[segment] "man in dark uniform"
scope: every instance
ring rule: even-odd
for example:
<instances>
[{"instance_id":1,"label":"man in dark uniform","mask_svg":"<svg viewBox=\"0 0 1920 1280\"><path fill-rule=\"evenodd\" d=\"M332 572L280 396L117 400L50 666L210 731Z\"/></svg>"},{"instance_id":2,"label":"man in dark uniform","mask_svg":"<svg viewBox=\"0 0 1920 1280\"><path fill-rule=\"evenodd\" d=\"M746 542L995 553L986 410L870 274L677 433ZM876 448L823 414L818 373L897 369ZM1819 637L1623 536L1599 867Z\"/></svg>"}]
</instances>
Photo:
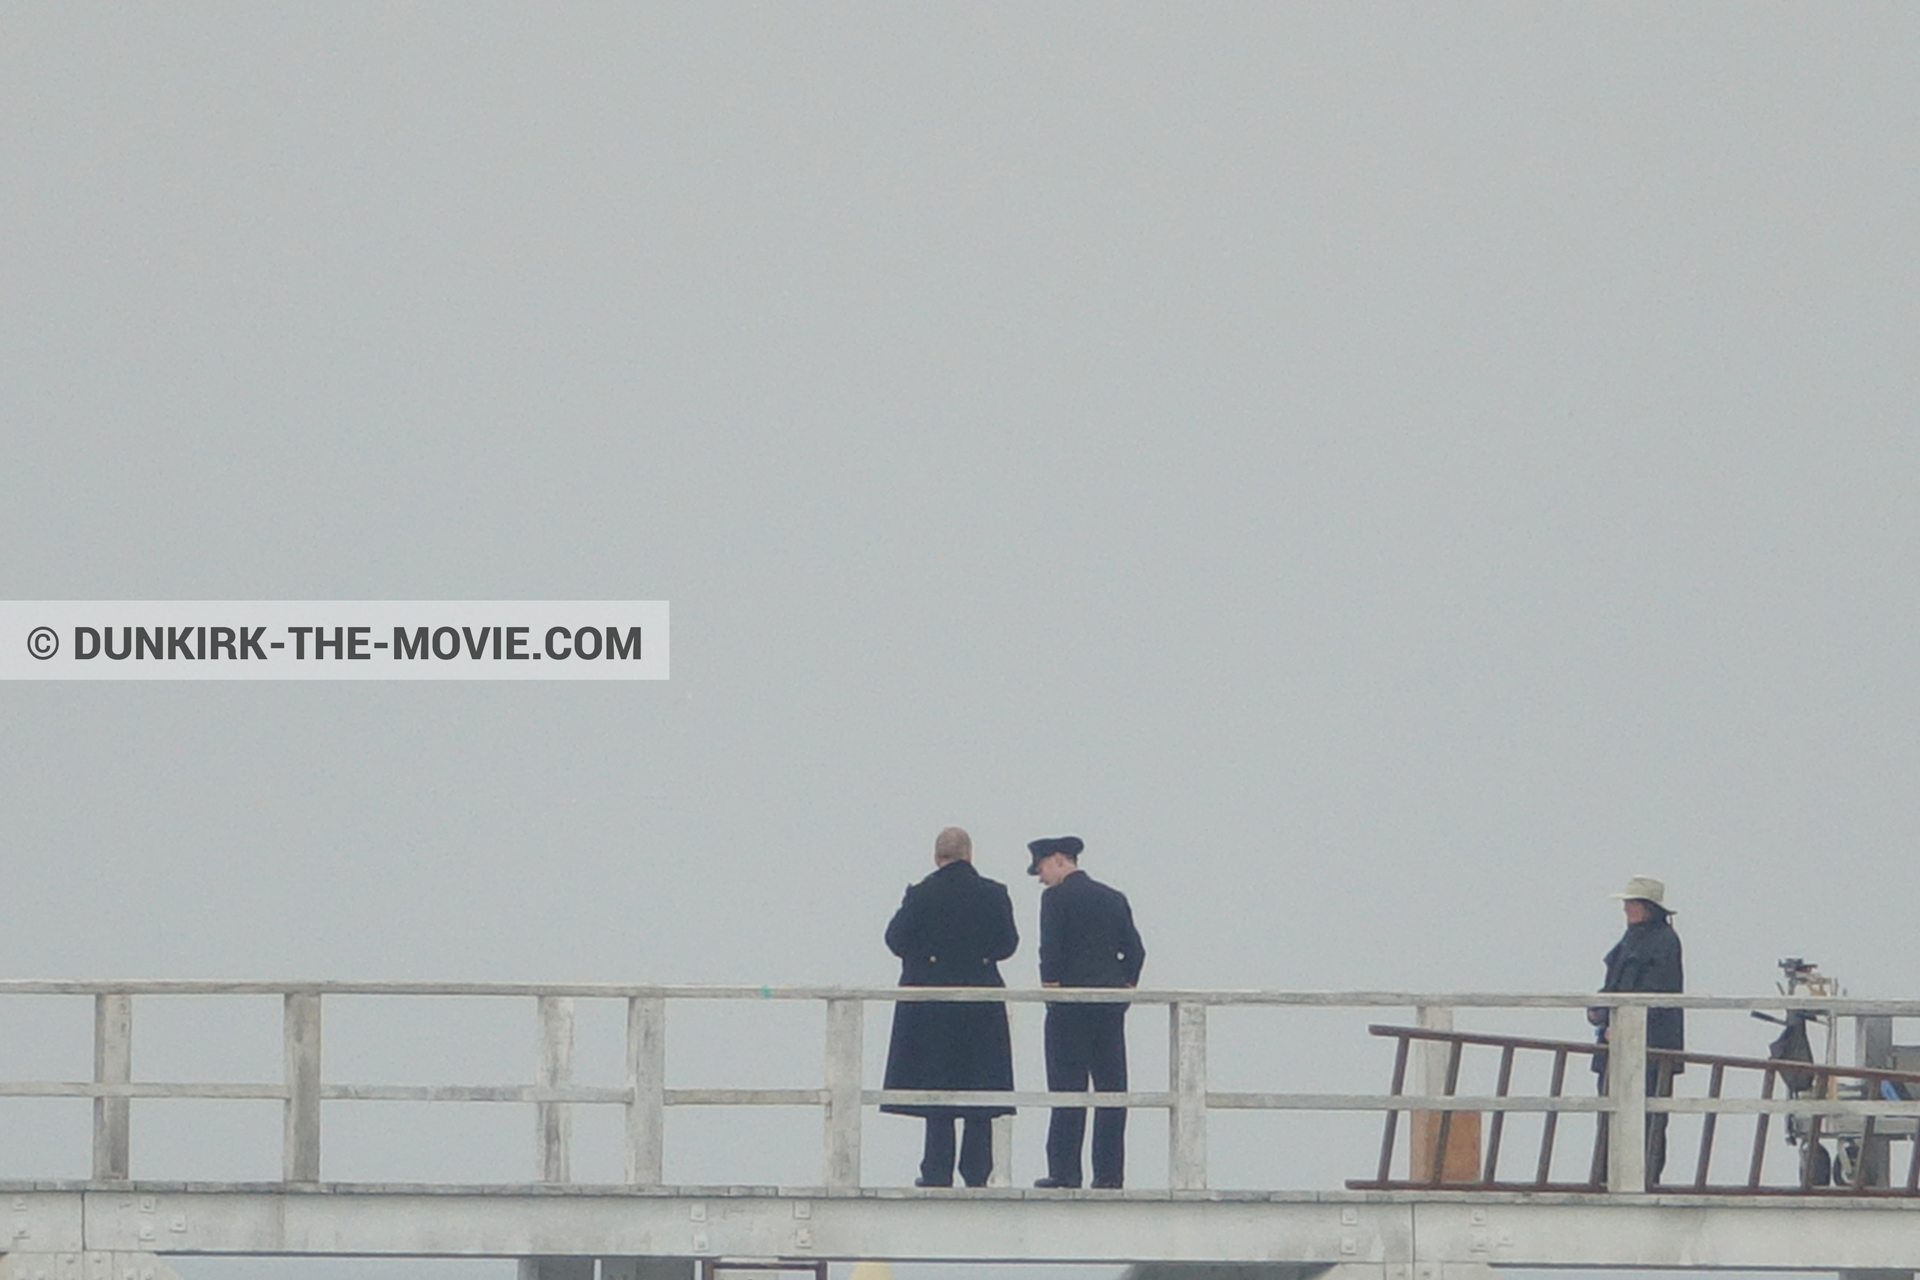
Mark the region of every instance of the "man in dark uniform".
<instances>
[{"instance_id":1,"label":"man in dark uniform","mask_svg":"<svg viewBox=\"0 0 1920 1280\"><path fill-rule=\"evenodd\" d=\"M1132 988L1137 984L1146 954L1125 896L1080 872L1076 860L1085 846L1077 836L1032 840L1030 872L1046 886L1041 898L1040 970L1043 986ZM1045 1049L1049 1092L1077 1091L1124 1092L1128 1089L1124 1025L1126 1003L1051 1003L1046 1010ZM1081 1187L1086 1108L1058 1107L1052 1111L1047 1143L1048 1176L1035 1181L1038 1187ZM1091 1159L1094 1187L1118 1189L1124 1184L1125 1108L1096 1109Z\"/></svg>"},{"instance_id":2,"label":"man in dark uniform","mask_svg":"<svg viewBox=\"0 0 1920 1280\"><path fill-rule=\"evenodd\" d=\"M979 875L971 863L971 839L963 829L949 826L935 838L935 871L909 888L884 937L888 948L902 960L901 986L1005 986L996 963L1013 955L1019 942L1006 886ZM1008 1018L1002 1002L896 1002L884 1087L905 1090L1013 1090ZM992 1169L991 1118L1013 1112L1013 1107L887 1105L882 1111L924 1117L926 1128L919 1186L952 1186L956 1164L955 1120L965 1122L957 1163L967 1186L984 1186Z\"/></svg>"},{"instance_id":3,"label":"man in dark uniform","mask_svg":"<svg viewBox=\"0 0 1920 1280\"><path fill-rule=\"evenodd\" d=\"M1684 985L1681 943L1670 922L1672 911L1664 906L1664 883L1647 876L1632 876L1624 890L1611 896L1622 901L1628 929L1604 958L1606 973L1601 992L1682 992ZM1649 1049L1684 1050L1684 1010L1676 1007L1653 1007L1647 1011L1646 1044ZM1646 1117L1646 1184L1649 1189L1657 1185L1665 1163L1668 1113L1650 1111ZM1674 1075L1685 1069L1679 1061L1649 1055L1646 1072L1647 1097L1672 1097ZM1596 1007L1588 1011L1589 1020L1598 1028L1596 1035L1603 1043L1608 1039L1610 1008ZM1606 1092L1607 1054L1598 1052L1592 1059L1601 1092ZM1604 1146L1596 1158L1596 1166L1604 1170Z\"/></svg>"}]
</instances>

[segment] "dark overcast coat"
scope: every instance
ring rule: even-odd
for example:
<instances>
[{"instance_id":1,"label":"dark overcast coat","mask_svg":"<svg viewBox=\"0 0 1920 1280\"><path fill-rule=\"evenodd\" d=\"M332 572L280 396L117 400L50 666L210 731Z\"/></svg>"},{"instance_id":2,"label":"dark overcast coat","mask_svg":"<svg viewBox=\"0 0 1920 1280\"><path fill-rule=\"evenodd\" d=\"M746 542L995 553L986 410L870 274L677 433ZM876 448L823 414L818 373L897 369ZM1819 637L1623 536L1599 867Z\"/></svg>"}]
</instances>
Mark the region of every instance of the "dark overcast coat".
<instances>
[{"instance_id":1,"label":"dark overcast coat","mask_svg":"<svg viewBox=\"0 0 1920 1280\"><path fill-rule=\"evenodd\" d=\"M1684 983L1681 943L1669 920L1662 918L1630 924L1621 939L1605 956L1606 975L1602 992L1682 992ZM1685 1049L1684 1010L1677 1008L1649 1008L1647 1019L1647 1042L1648 1048ZM1602 1010L1600 1024L1604 1028L1609 1010ZM1602 1069L1602 1059L1596 1054L1595 1070ZM1684 1069L1675 1063L1675 1074Z\"/></svg>"},{"instance_id":2,"label":"dark overcast coat","mask_svg":"<svg viewBox=\"0 0 1920 1280\"><path fill-rule=\"evenodd\" d=\"M885 934L886 945L902 960L901 986L1005 986L997 965L1016 951L1018 938L1007 887L980 875L968 861L948 863L908 889ZM1008 1020L1003 1003L896 1003L884 1083L887 1089L1012 1090L1013 1081ZM1011 1113L1014 1108L886 1105L881 1110L897 1114L990 1116Z\"/></svg>"}]
</instances>

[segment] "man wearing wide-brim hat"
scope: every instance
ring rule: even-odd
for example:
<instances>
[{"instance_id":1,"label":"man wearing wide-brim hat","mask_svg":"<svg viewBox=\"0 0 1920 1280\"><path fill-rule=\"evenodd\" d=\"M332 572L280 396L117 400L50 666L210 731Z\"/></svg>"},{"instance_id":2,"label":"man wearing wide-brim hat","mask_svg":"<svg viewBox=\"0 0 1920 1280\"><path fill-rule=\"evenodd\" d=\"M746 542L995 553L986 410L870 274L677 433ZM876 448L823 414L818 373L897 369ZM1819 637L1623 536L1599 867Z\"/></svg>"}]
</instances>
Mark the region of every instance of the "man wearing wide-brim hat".
<instances>
[{"instance_id":1,"label":"man wearing wide-brim hat","mask_svg":"<svg viewBox=\"0 0 1920 1280\"><path fill-rule=\"evenodd\" d=\"M1625 934L1605 956L1606 975L1602 992L1681 992L1684 986L1681 942L1671 924L1672 909L1665 903L1665 887L1662 881L1642 874L1631 877L1623 890L1609 896L1621 901L1628 925ZM1685 1050L1684 1011L1679 1008L1649 1008L1647 1018L1647 1048ZM1649 1112L1646 1118L1646 1177L1649 1188L1657 1184L1665 1162L1667 1113ZM1648 1057L1646 1095L1663 1098L1673 1094L1673 1076L1684 1069L1676 1059ZM1601 1042L1608 1039L1610 1009L1596 1006L1587 1012ZM1599 1073L1602 1093L1606 1088L1607 1055L1601 1052L1593 1057L1593 1069Z\"/></svg>"}]
</instances>

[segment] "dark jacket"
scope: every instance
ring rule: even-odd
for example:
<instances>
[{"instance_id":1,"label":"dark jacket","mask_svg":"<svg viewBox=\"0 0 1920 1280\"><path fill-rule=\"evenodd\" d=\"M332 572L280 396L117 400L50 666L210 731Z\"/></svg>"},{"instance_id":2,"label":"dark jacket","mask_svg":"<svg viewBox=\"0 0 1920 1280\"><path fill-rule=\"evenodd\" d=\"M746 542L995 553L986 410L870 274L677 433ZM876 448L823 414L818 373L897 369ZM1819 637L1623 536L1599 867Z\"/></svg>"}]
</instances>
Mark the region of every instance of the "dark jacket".
<instances>
[{"instance_id":1,"label":"dark jacket","mask_svg":"<svg viewBox=\"0 0 1920 1280\"><path fill-rule=\"evenodd\" d=\"M1042 982L1069 987L1130 987L1137 984L1146 953L1125 895L1092 879L1085 872L1077 871L1042 893L1040 909L1040 973Z\"/></svg>"},{"instance_id":2,"label":"dark jacket","mask_svg":"<svg viewBox=\"0 0 1920 1280\"><path fill-rule=\"evenodd\" d=\"M1605 956L1606 975L1602 992L1682 992L1684 985L1681 942L1668 919L1660 918L1630 924L1622 938ZM1647 1011L1647 1047L1685 1050L1683 1009L1654 1007ZM1609 1009L1597 1010L1599 1027L1607 1026ZM1595 1055L1595 1070L1603 1069L1602 1055ZM1676 1062L1675 1074L1684 1069Z\"/></svg>"},{"instance_id":3,"label":"dark jacket","mask_svg":"<svg viewBox=\"0 0 1920 1280\"><path fill-rule=\"evenodd\" d=\"M996 963L1013 955L1019 942L1008 892L1003 884L981 876L968 861L950 862L908 889L885 934L886 946L902 960L901 986L1005 986ZM1003 1003L900 1002L896 1004L884 1082L887 1089L1012 1090L1013 1080L1008 1022ZM1012 1108L885 1105L882 1111L912 1115L994 1115L1011 1113Z\"/></svg>"}]
</instances>

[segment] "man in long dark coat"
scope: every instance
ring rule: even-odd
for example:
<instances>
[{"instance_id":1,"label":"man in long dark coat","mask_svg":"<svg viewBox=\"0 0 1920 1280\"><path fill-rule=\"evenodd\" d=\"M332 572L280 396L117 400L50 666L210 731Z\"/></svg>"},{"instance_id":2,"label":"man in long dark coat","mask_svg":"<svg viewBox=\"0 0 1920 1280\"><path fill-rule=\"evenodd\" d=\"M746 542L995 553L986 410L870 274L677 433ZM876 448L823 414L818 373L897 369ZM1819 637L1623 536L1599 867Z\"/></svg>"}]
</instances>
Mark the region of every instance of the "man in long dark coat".
<instances>
[{"instance_id":1,"label":"man in long dark coat","mask_svg":"<svg viewBox=\"0 0 1920 1280\"><path fill-rule=\"evenodd\" d=\"M1044 986L1129 988L1137 985L1146 954L1125 896L1082 872L1076 862L1085 845L1076 835L1031 841L1029 873L1046 885L1040 905L1040 975ZM1045 1049L1049 1092L1111 1091L1124 1092L1128 1088L1124 1022L1128 1004L1065 1002L1046 1006ZM1036 1181L1037 1187L1080 1187L1086 1108L1057 1107L1052 1110L1047 1142L1048 1175ZM1097 1108L1091 1154L1093 1187L1119 1189L1124 1181L1125 1108Z\"/></svg>"},{"instance_id":2,"label":"man in long dark coat","mask_svg":"<svg viewBox=\"0 0 1920 1280\"><path fill-rule=\"evenodd\" d=\"M935 871L908 889L885 934L887 947L902 960L901 986L1005 986L996 963L1013 955L1019 941L1006 886L980 875L971 864L971 839L963 829L951 826L940 832L935 844ZM1013 1090L1008 1018L1002 1002L896 1002L884 1084L888 1090ZM984 1186L992 1169L991 1119L1014 1111L1012 1107L887 1104L882 1111L926 1118L925 1146L917 1186L952 1186L955 1169L955 1120L964 1121L957 1166L967 1186Z\"/></svg>"},{"instance_id":3,"label":"man in long dark coat","mask_svg":"<svg viewBox=\"0 0 1920 1280\"><path fill-rule=\"evenodd\" d=\"M1611 896L1622 901L1627 924L1625 934L1605 956L1606 975L1601 992L1682 992L1684 982L1681 942L1670 922L1672 912L1664 906L1664 883L1651 877L1634 876L1623 891ZM1676 1007L1653 1007L1647 1012L1646 1043L1649 1049L1685 1050L1684 1010ZM1650 1111L1646 1117L1646 1186L1657 1185L1665 1164L1668 1113ZM1672 1096L1674 1075L1684 1070L1682 1062L1649 1055L1646 1073L1646 1094L1650 1097ZM1598 1007L1589 1010L1589 1020L1599 1028L1596 1034L1603 1043L1608 1037L1611 1009ZM1602 1093L1606 1090L1607 1054L1598 1053L1592 1059Z\"/></svg>"}]
</instances>

